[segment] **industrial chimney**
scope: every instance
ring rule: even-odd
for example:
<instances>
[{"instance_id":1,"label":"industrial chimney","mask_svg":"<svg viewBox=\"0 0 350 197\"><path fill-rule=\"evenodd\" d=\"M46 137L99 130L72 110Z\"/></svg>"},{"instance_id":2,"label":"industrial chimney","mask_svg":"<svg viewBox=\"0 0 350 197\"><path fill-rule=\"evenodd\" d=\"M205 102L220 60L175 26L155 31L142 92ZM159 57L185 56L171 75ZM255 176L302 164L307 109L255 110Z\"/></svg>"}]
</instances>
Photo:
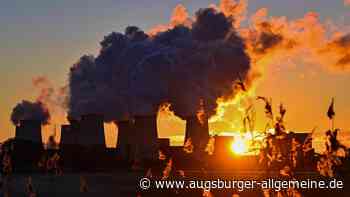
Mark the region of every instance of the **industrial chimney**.
<instances>
[{"instance_id":1,"label":"industrial chimney","mask_svg":"<svg viewBox=\"0 0 350 197\"><path fill-rule=\"evenodd\" d=\"M136 140L135 139L135 130L134 125L132 121L127 120L125 121L119 121L116 123L118 128L118 132L117 143L116 148L117 146L118 155L119 155L124 159L127 161L128 161L133 158L132 157L135 151Z\"/></svg>"},{"instance_id":2,"label":"industrial chimney","mask_svg":"<svg viewBox=\"0 0 350 197\"><path fill-rule=\"evenodd\" d=\"M87 147L105 148L105 139L104 132L103 117L102 115L92 114L82 115L79 125L79 131L78 136L79 136L77 141L79 145Z\"/></svg>"},{"instance_id":3,"label":"industrial chimney","mask_svg":"<svg viewBox=\"0 0 350 197\"><path fill-rule=\"evenodd\" d=\"M16 130L15 137L16 140L27 141L42 144L41 124L41 122L36 120L35 120L21 120L19 126L16 126Z\"/></svg>"},{"instance_id":4,"label":"industrial chimney","mask_svg":"<svg viewBox=\"0 0 350 197\"><path fill-rule=\"evenodd\" d=\"M206 118L202 119L204 120L199 120L197 116L190 116L186 118L185 138L184 143L190 138L191 138L192 144L194 147L194 151L196 152L201 150L205 151L204 150L209 138L209 134L208 119Z\"/></svg>"},{"instance_id":5,"label":"industrial chimney","mask_svg":"<svg viewBox=\"0 0 350 197\"><path fill-rule=\"evenodd\" d=\"M135 116L135 135L137 144L136 145L136 158L146 159L150 160L154 160L157 159L158 150L157 141L158 136L157 129L157 117L158 116L155 115L151 116Z\"/></svg>"}]
</instances>

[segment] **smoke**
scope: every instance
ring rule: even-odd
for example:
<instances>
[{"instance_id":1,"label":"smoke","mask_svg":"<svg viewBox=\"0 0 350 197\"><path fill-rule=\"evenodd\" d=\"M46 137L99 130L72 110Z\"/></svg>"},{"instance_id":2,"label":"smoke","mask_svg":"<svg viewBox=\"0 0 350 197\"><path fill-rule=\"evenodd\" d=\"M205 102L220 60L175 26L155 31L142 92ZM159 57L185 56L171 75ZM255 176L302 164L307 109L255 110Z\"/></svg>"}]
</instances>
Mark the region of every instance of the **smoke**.
<instances>
[{"instance_id":1,"label":"smoke","mask_svg":"<svg viewBox=\"0 0 350 197\"><path fill-rule=\"evenodd\" d=\"M188 17L186 10L183 6L178 6L175 10L171 22L173 26L162 32L154 33L150 36L138 28L133 26L126 28L125 33L118 33L114 32L105 37L101 44L100 54L95 58L91 56L83 56L70 70L70 93L69 114L74 117L87 113L99 113L104 115L106 121L111 121L127 119L136 115L148 116L157 113L161 104L170 103L175 114L183 118L196 115L202 107L200 102L203 102L204 109L210 116L216 113L217 105L216 101L219 97L224 98L230 98L235 95L233 84L239 75L245 76L250 67L249 57L245 52L244 41L239 37L234 28L231 17L227 17L222 13L212 8L201 9L196 13L194 22L189 26L184 25Z\"/></svg>"},{"instance_id":2,"label":"smoke","mask_svg":"<svg viewBox=\"0 0 350 197\"><path fill-rule=\"evenodd\" d=\"M166 76L161 75L168 72L166 64L169 64L166 55L171 52L167 48L156 43L150 40L148 36L136 27L127 27L125 34L114 32L104 38L101 44L102 48L98 57L84 56L71 68L70 75L70 92L69 115L75 117L88 113L98 113L104 115L105 121L122 120L126 120L130 118L130 114L135 115L146 115L155 114L158 109L159 104L164 100L166 92L166 83L163 83Z\"/></svg>"},{"instance_id":3,"label":"smoke","mask_svg":"<svg viewBox=\"0 0 350 197\"><path fill-rule=\"evenodd\" d=\"M202 42L209 41L224 39L224 38L232 28L231 21L231 19L226 17L224 14L218 12L212 8L208 8L206 9L201 9L197 11L196 16L196 21L193 25L192 34L194 39Z\"/></svg>"},{"instance_id":4,"label":"smoke","mask_svg":"<svg viewBox=\"0 0 350 197\"><path fill-rule=\"evenodd\" d=\"M350 69L350 34L344 34L346 35L339 36L328 42L325 48L320 51L320 56L324 55L325 56L330 57L327 62L333 63L333 64L336 69L345 70Z\"/></svg>"},{"instance_id":5,"label":"smoke","mask_svg":"<svg viewBox=\"0 0 350 197\"><path fill-rule=\"evenodd\" d=\"M258 24L258 30L259 28L258 34L253 43L253 49L255 53L259 54L263 54L267 53L269 49L272 49L283 43L284 38L280 33L276 33L272 31L272 26L270 23L266 22L261 22L263 23Z\"/></svg>"},{"instance_id":6,"label":"smoke","mask_svg":"<svg viewBox=\"0 0 350 197\"><path fill-rule=\"evenodd\" d=\"M319 14L315 12L308 12L303 17L295 19L290 19L285 16L270 16L268 8L261 8L248 17L240 17L243 19L237 24L237 16L233 17L233 23L239 36L243 39L251 64L248 73L243 78L244 84L247 90L245 93L237 95L228 99L219 98L217 101L216 115L209 120L212 124L211 129L220 127L220 124L225 125L223 129L241 129L241 127L234 124L237 119L231 117L242 117L244 110L239 110L251 105L254 101L256 96L255 91L260 81L264 79L265 73L275 69L281 69L291 67L301 63L319 66L326 71L333 70L340 72L349 71L350 66L349 62L350 58L349 51L349 33L343 32L344 27L337 27L333 22L322 23L319 18ZM234 5L238 2L222 0L217 10L221 10L227 17L230 14L228 7L234 8L236 6L226 6L230 4ZM240 11L230 13L240 13L241 16L246 16L245 4L240 1L241 7Z\"/></svg>"},{"instance_id":7,"label":"smoke","mask_svg":"<svg viewBox=\"0 0 350 197\"><path fill-rule=\"evenodd\" d=\"M123 113L127 111L127 101L118 95L117 93L124 94L124 89L120 88L118 92L114 91L113 86L123 87L124 84L113 84L114 79L110 77L111 68L107 67L109 64L105 63L98 70L94 57L85 55L81 57L79 61L70 69L69 85L70 89L69 108L69 116L77 118L84 114L89 114L94 113L103 114L106 121L110 121L117 117L123 121L123 117L128 115ZM105 41L112 38L115 34L111 34L110 37L105 37ZM108 47L109 43L105 42L100 44ZM111 61L106 57L104 61ZM107 49L105 55L107 56ZM99 61L103 61L100 58Z\"/></svg>"},{"instance_id":8,"label":"smoke","mask_svg":"<svg viewBox=\"0 0 350 197\"><path fill-rule=\"evenodd\" d=\"M235 93L233 88L234 82L241 73L244 78L250 66L249 58L245 52L245 47L242 39L236 33L232 23L232 19L226 17L223 13L219 12L212 8L206 9L200 9L196 14L196 19L192 26L192 29L183 27L177 27L162 33L156 36L157 40L165 41L177 47L177 58L178 63L175 67L176 78L172 81L173 85L169 95L171 105L176 115L184 119L189 116L195 115L201 108L201 102L203 102L204 108L209 117L216 113L217 101L219 97L226 99L233 97Z\"/></svg>"},{"instance_id":9,"label":"smoke","mask_svg":"<svg viewBox=\"0 0 350 197\"><path fill-rule=\"evenodd\" d=\"M337 70L345 70L349 69L349 34L343 33L335 27L331 30L324 24L320 22L318 13L312 12L307 13L303 18L293 20L289 20L285 17L268 17L268 10L264 8L257 11L251 18L251 27L241 29L240 32L248 44L249 54L257 65L262 60L269 58L271 62L278 60L292 59L297 57L306 61L329 68ZM262 67L266 67L264 64Z\"/></svg>"},{"instance_id":10,"label":"smoke","mask_svg":"<svg viewBox=\"0 0 350 197\"><path fill-rule=\"evenodd\" d=\"M258 9L252 16L247 14L247 0L221 0L219 5L211 5L207 8L198 10L194 15L188 12L184 5L176 6L167 24L157 25L146 32L135 26L128 26L124 32L113 32L105 36L100 43L100 50L96 57L84 54L69 70L69 85L56 89L46 77L33 78L33 84L40 91L36 102L24 101L15 106L10 119L17 125L21 119L39 119L46 125L51 115L51 121L58 113L61 117L68 110L69 117L78 118L84 114L96 113L103 115L106 122L128 120L137 115L153 115L159 112L159 107L166 103L170 104L171 116L175 115L185 120L189 116L202 115L204 110L211 123L211 129L222 130L240 129L241 121L245 106L250 106L255 100L255 89L268 71L276 66L285 67L289 64L306 62L342 72L350 70L350 59L349 32L344 32L345 27L328 26L320 21L318 13L310 12L297 19L290 19L284 16L271 16L267 8ZM246 92L235 89L235 83L238 79L243 81ZM184 123L176 117L168 121L167 129L174 129L173 122ZM348 0L343 3L348 6Z\"/></svg>"},{"instance_id":11,"label":"smoke","mask_svg":"<svg viewBox=\"0 0 350 197\"><path fill-rule=\"evenodd\" d=\"M221 0L220 3L219 7L223 14L228 17L234 18L233 24L235 28L240 28L241 22L245 21L248 4L247 0L239 0L238 2L233 0Z\"/></svg>"},{"instance_id":12,"label":"smoke","mask_svg":"<svg viewBox=\"0 0 350 197\"><path fill-rule=\"evenodd\" d=\"M225 118L225 111L235 105L239 112L243 102L250 104L255 96L254 92L259 81L265 74L267 68L280 64L287 66L295 60L312 63L336 70L346 70L350 69L349 40L349 35L336 28L329 30L326 25L320 22L318 14L314 12L307 13L302 18L290 19L284 16L270 16L267 8L262 8L252 15L247 17L247 1L222 0L218 6L214 5L198 10L192 17L183 5L176 6L167 25L157 25L146 32L135 26L128 26L124 32L113 32L103 38L100 44L101 49L96 57L89 55L84 55L71 67L69 75L69 95L68 112L69 116L77 118L83 114L94 113L103 114L106 122L127 120L136 115L147 116L157 114L161 105L169 102L171 112L183 119L205 111L210 121L221 121L220 117ZM233 86L240 77L247 91L244 95ZM41 95L51 96L51 89L47 89ZM226 120L232 125L234 121Z\"/></svg>"},{"instance_id":13,"label":"smoke","mask_svg":"<svg viewBox=\"0 0 350 197\"><path fill-rule=\"evenodd\" d=\"M180 26L191 27L193 23L194 19L190 17L184 5L180 4L178 4L174 9L170 18L170 20L169 24L165 24L157 25L151 28L151 29L146 33L152 37L162 32L175 28L176 26Z\"/></svg>"},{"instance_id":14,"label":"smoke","mask_svg":"<svg viewBox=\"0 0 350 197\"><path fill-rule=\"evenodd\" d=\"M188 25L192 22L189 19L189 14L188 16L187 9L181 4L179 4L174 8L170 22L173 26L189 24Z\"/></svg>"},{"instance_id":15,"label":"smoke","mask_svg":"<svg viewBox=\"0 0 350 197\"><path fill-rule=\"evenodd\" d=\"M18 125L20 122L20 120L38 120L44 125L48 124L54 115L58 118L64 117L65 112L67 103L67 87L65 86L55 89L53 85L46 77L43 76L33 77L32 82L33 85L39 92L35 102L24 100L16 105L12 110L11 119L14 125Z\"/></svg>"},{"instance_id":16,"label":"smoke","mask_svg":"<svg viewBox=\"0 0 350 197\"><path fill-rule=\"evenodd\" d=\"M65 112L67 108L68 96L68 87L64 86L57 88L56 89L49 79L43 76L39 76L32 79L32 83L34 87L38 90L39 90L39 94L36 99L38 101L46 105L52 115L60 116L60 117L64 116Z\"/></svg>"},{"instance_id":17,"label":"smoke","mask_svg":"<svg viewBox=\"0 0 350 197\"><path fill-rule=\"evenodd\" d=\"M156 114L162 104L169 103L174 114L184 119L189 116L194 116L203 109L211 120L220 120L213 115L223 115L225 110L233 104L239 106L243 102L233 101L239 91L234 88L235 81L241 78L248 92L248 97L252 96L258 81L264 74L266 68L282 62L286 64L286 59L292 60L300 57L306 61L332 68L345 70L349 68L348 40L346 34L336 37L335 32L330 35L325 26L320 21L317 13L309 12L302 18L291 20L284 16L278 17L270 16L266 8L260 9L248 19L248 25L243 26L242 22L246 19L247 1L222 0L218 7L199 9L192 18L183 5L178 5L173 12L169 24L156 26L146 33L137 27L133 26L127 27L124 33L114 32L106 36L101 43L101 49L96 58L91 56L84 56L72 68L70 74L70 93L69 114L74 117L87 113L99 113L105 115L105 121L126 120L136 115L149 115ZM237 99L246 99L247 96L239 95Z\"/></svg>"},{"instance_id":18,"label":"smoke","mask_svg":"<svg viewBox=\"0 0 350 197\"><path fill-rule=\"evenodd\" d=\"M250 94L254 95L255 88L258 84L259 80L264 76L267 69L272 69L279 66L287 67L304 62L307 64L318 65L327 70L348 71L350 67L349 60L349 48L347 34L341 31L343 30L330 22L324 24L320 22L319 14L315 12L308 12L303 17L291 20L284 16L269 16L269 12L267 8L260 8L247 21L248 25L238 29L239 34L244 40L246 44L248 53L251 60L251 68L245 80L245 83L249 90Z\"/></svg>"},{"instance_id":19,"label":"smoke","mask_svg":"<svg viewBox=\"0 0 350 197\"><path fill-rule=\"evenodd\" d=\"M19 125L20 121L23 120L35 120L39 121L44 125L49 123L50 118L50 114L46 106L42 103L40 101L34 102L23 100L23 101L17 104L13 109L11 115L11 121L12 121L14 125Z\"/></svg>"},{"instance_id":20,"label":"smoke","mask_svg":"<svg viewBox=\"0 0 350 197\"><path fill-rule=\"evenodd\" d=\"M110 109L114 106L109 104L111 103L106 103L106 99L108 98L108 94L111 93L111 88L98 84L98 71L95 63L95 59L93 56L85 55L80 58L80 60L70 69L69 84L69 90L70 94L69 99L69 116L77 118L84 114L96 113L100 113L102 108L104 104L109 105ZM106 37L105 40L112 39L112 37ZM107 42L100 44L103 45L108 46ZM101 75L103 76L103 71L100 71Z\"/></svg>"},{"instance_id":21,"label":"smoke","mask_svg":"<svg viewBox=\"0 0 350 197\"><path fill-rule=\"evenodd\" d=\"M36 87L40 89L40 95L38 96L38 100L42 101L45 100L50 100L54 92L54 89L52 88L50 83L46 77L40 76L32 79L32 84Z\"/></svg>"}]
</instances>

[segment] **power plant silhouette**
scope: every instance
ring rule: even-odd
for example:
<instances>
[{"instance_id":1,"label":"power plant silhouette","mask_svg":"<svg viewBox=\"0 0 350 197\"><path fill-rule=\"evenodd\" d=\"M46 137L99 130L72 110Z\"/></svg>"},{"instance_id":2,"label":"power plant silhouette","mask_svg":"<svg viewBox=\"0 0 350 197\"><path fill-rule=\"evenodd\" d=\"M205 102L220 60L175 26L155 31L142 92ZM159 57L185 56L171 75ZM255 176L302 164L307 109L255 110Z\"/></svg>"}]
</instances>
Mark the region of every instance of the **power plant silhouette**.
<instances>
[{"instance_id":1,"label":"power plant silhouette","mask_svg":"<svg viewBox=\"0 0 350 197\"><path fill-rule=\"evenodd\" d=\"M63 167L77 171L82 170L95 170L113 168L117 166L130 166L137 161L142 165L156 161L159 157L159 150L164 152L171 153L175 158L181 158L177 161L179 166L190 167L198 168L198 158L203 154L209 139L209 134L208 119L201 119L197 116L191 116L186 118L186 125L184 138L184 142L190 139L194 148L192 154L186 154L183 150L183 146L170 146L170 139L166 138L158 138L157 125L157 116L136 116L131 120L120 121L116 122L118 129L118 135L116 144L116 148L107 148L105 144L104 125L104 120L102 115L96 114L81 115L80 119L69 119L70 124L61 125L61 139L57 151L63 158ZM14 154L15 169L19 171L32 169L44 153L51 150L45 150L42 140L41 129L41 122L33 120L21 120L19 125L16 128L16 133L15 137L11 142L11 148ZM233 159L230 146L234 138L231 136L215 136L215 148L210 160L217 167L222 163L226 164ZM257 163L257 155L241 157L240 161L241 163L240 167L254 168ZM302 143L307 138L307 134L304 133L294 134L297 140Z\"/></svg>"}]
</instances>

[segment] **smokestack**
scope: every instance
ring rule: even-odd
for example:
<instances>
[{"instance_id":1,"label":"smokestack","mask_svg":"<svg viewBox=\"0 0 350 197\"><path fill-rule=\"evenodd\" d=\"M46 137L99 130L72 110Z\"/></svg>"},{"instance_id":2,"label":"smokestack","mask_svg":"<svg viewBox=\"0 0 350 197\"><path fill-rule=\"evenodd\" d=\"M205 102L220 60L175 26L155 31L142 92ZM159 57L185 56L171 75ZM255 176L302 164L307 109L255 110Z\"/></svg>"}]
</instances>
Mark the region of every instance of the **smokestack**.
<instances>
[{"instance_id":1,"label":"smokestack","mask_svg":"<svg viewBox=\"0 0 350 197\"><path fill-rule=\"evenodd\" d=\"M136 158L146 159L150 159L153 160L157 159L158 150L157 141L158 136L157 131L157 117L158 116L155 115L151 116L135 116L135 129L136 143L137 141L136 148L136 152L135 154Z\"/></svg>"},{"instance_id":2,"label":"smokestack","mask_svg":"<svg viewBox=\"0 0 350 197\"><path fill-rule=\"evenodd\" d=\"M132 149L134 148L136 143L135 140L135 130L133 122L126 120L128 121L119 121L117 122L118 130L117 147L116 145L119 154L123 159L127 160L131 159L131 156L135 150Z\"/></svg>"},{"instance_id":3,"label":"smokestack","mask_svg":"<svg viewBox=\"0 0 350 197\"><path fill-rule=\"evenodd\" d=\"M103 117L102 115L92 114L82 115L80 122L80 127L79 131L78 144L84 146L92 146L101 147L105 148L105 139L104 132Z\"/></svg>"},{"instance_id":4,"label":"smokestack","mask_svg":"<svg viewBox=\"0 0 350 197\"><path fill-rule=\"evenodd\" d=\"M17 126L16 127L15 139L18 140L22 140L29 141L42 144L41 124L41 121L37 120L20 120L20 124Z\"/></svg>"},{"instance_id":5,"label":"smokestack","mask_svg":"<svg viewBox=\"0 0 350 197\"><path fill-rule=\"evenodd\" d=\"M194 147L194 151L204 150L209 138L209 134L208 119L206 118L202 120L199 120L197 116L190 116L186 118L186 122L185 139L184 143L189 139L187 138L191 138L192 144Z\"/></svg>"}]
</instances>

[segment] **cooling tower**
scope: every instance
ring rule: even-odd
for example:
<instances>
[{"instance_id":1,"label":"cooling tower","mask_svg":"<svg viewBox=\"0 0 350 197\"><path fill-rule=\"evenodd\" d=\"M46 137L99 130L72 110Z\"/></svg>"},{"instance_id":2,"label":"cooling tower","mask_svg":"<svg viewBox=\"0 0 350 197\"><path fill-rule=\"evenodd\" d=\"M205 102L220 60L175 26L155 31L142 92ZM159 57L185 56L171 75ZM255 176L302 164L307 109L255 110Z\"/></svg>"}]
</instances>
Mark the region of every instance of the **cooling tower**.
<instances>
[{"instance_id":1,"label":"cooling tower","mask_svg":"<svg viewBox=\"0 0 350 197\"><path fill-rule=\"evenodd\" d=\"M21 120L19 126L16 127L15 139L13 143L13 153L12 151L13 159L13 166L15 171L24 171L31 170L32 166L36 165L43 152L43 148L41 130L41 122L36 120Z\"/></svg>"},{"instance_id":2,"label":"cooling tower","mask_svg":"<svg viewBox=\"0 0 350 197\"><path fill-rule=\"evenodd\" d=\"M41 124L41 122L36 120L21 120L19 126L16 126L16 130L15 137L16 140L21 140L28 141L36 143L42 143Z\"/></svg>"},{"instance_id":3,"label":"cooling tower","mask_svg":"<svg viewBox=\"0 0 350 197\"><path fill-rule=\"evenodd\" d=\"M135 145L135 140L134 125L132 121L119 121L116 123L118 127L117 147L118 155L119 155L125 160L130 160L135 150L134 151Z\"/></svg>"},{"instance_id":4,"label":"cooling tower","mask_svg":"<svg viewBox=\"0 0 350 197\"><path fill-rule=\"evenodd\" d=\"M62 125L61 128L61 136L60 145L61 147L65 145L70 145L77 144L77 138L76 134L78 134L72 129L71 125Z\"/></svg>"},{"instance_id":5,"label":"cooling tower","mask_svg":"<svg viewBox=\"0 0 350 197\"><path fill-rule=\"evenodd\" d=\"M101 147L105 148L105 140L104 131L103 116L95 114L90 114L86 115L82 115L79 126L79 131L77 143L82 146L93 147Z\"/></svg>"},{"instance_id":6,"label":"cooling tower","mask_svg":"<svg viewBox=\"0 0 350 197\"><path fill-rule=\"evenodd\" d=\"M309 134L310 133L294 133L293 136L293 138L294 136L299 143L304 143Z\"/></svg>"},{"instance_id":7,"label":"cooling tower","mask_svg":"<svg viewBox=\"0 0 350 197\"><path fill-rule=\"evenodd\" d=\"M198 116L191 116L187 118L186 119L185 141L183 142L186 142L188 138L191 138L192 144L194 147L194 151L203 150L203 152L208 141L209 135L208 121L201 121L196 117Z\"/></svg>"},{"instance_id":8,"label":"cooling tower","mask_svg":"<svg viewBox=\"0 0 350 197\"><path fill-rule=\"evenodd\" d=\"M158 153L157 140L158 136L157 131L157 117L158 116L155 115L151 116L135 116L135 129L136 143L137 141L136 148L135 158L154 160L158 157Z\"/></svg>"},{"instance_id":9,"label":"cooling tower","mask_svg":"<svg viewBox=\"0 0 350 197\"><path fill-rule=\"evenodd\" d=\"M81 149L77 144L78 137L79 125L77 121L70 121L71 125L63 125L62 124L61 129L60 152L63 159L63 166L66 168L72 168L76 169L79 164L77 162L81 156Z\"/></svg>"},{"instance_id":10,"label":"cooling tower","mask_svg":"<svg viewBox=\"0 0 350 197\"><path fill-rule=\"evenodd\" d=\"M169 149L170 145L170 139L168 138L158 138L157 141L158 147L161 149L165 149L165 150Z\"/></svg>"}]
</instances>

